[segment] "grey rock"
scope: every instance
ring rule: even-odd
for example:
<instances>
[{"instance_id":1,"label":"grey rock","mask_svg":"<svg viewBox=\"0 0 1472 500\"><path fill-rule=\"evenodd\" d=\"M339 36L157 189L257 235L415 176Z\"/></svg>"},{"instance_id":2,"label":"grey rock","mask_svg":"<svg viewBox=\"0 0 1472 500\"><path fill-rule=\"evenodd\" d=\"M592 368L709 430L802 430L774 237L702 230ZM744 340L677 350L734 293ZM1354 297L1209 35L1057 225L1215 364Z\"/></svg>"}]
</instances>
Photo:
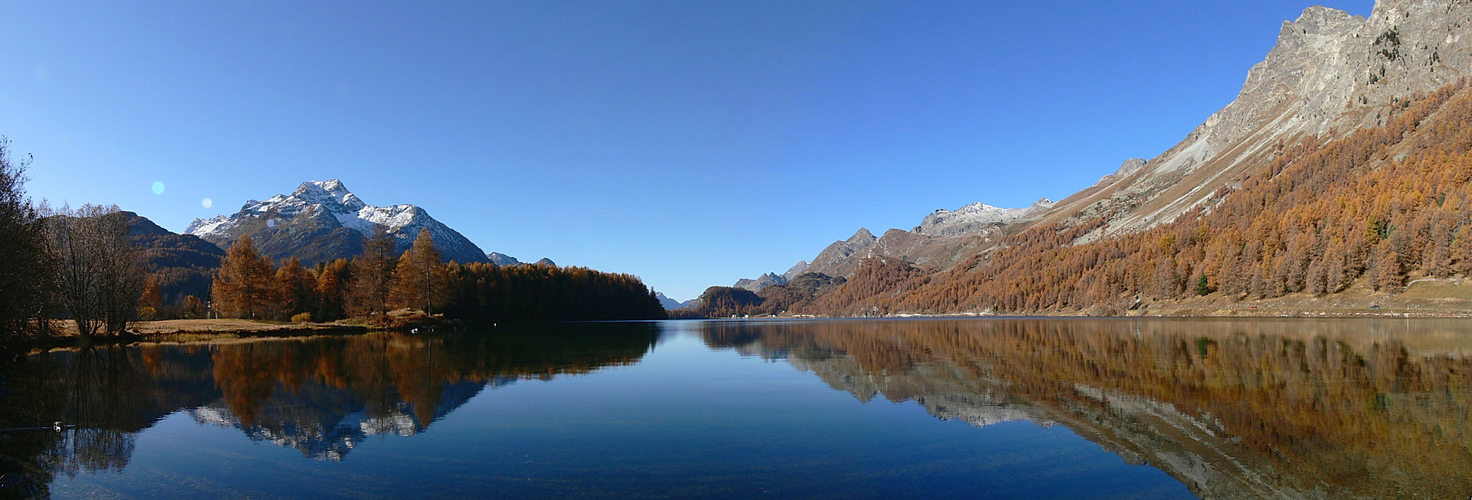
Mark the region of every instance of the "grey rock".
<instances>
[{"instance_id":1,"label":"grey rock","mask_svg":"<svg viewBox=\"0 0 1472 500\"><path fill-rule=\"evenodd\" d=\"M781 275L781 277L789 281L806 271L809 267L809 262L804 260L805 261L800 261Z\"/></svg>"},{"instance_id":2,"label":"grey rock","mask_svg":"<svg viewBox=\"0 0 1472 500\"><path fill-rule=\"evenodd\" d=\"M786 284L789 280L783 276L772 273L766 273L756 279L739 279L732 287L745 289L754 292L759 292L763 289L770 286Z\"/></svg>"},{"instance_id":3,"label":"grey rock","mask_svg":"<svg viewBox=\"0 0 1472 500\"><path fill-rule=\"evenodd\" d=\"M1055 221L1086 221L1104 215L1111 217L1109 227L1085 238L1085 242L1111 233L1142 230L1175 220L1178 216L1211 203L1221 187L1229 186L1251 167L1272 159L1279 144L1292 144L1304 136L1317 135L1330 140L1345 137L1356 130L1380 125L1406 97L1439 89L1472 73L1472 3L1455 0L1378 0L1368 18L1325 7L1308 7L1297 20L1283 22L1275 45L1263 60L1251 68L1237 99L1210 116L1175 146L1140 166L1135 159L1094 186L1067 199L1049 217Z\"/></svg>"},{"instance_id":4,"label":"grey rock","mask_svg":"<svg viewBox=\"0 0 1472 500\"><path fill-rule=\"evenodd\" d=\"M861 228L847 240L834 242L822 251L811 263L805 272L811 272L827 274L831 276L847 276L862 258L870 255L866 251L875 244L878 239L866 228Z\"/></svg>"},{"instance_id":5,"label":"grey rock","mask_svg":"<svg viewBox=\"0 0 1472 500\"><path fill-rule=\"evenodd\" d=\"M499 266L509 266L522 264L520 261L513 257L497 252L492 252L486 255L489 261Z\"/></svg>"}]
</instances>

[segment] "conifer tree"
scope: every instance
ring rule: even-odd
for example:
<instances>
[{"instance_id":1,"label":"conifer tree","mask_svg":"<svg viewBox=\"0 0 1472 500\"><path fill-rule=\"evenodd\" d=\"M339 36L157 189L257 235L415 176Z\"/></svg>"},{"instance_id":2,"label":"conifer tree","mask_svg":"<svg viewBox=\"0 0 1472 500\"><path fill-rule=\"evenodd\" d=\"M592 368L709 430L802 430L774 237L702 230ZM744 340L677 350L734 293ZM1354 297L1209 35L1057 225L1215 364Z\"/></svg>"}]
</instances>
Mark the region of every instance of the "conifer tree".
<instances>
[{"instance_id":1,"label":"conifer tree","mask_svg":"<svg viewBox=\"0 0 1472 500\"><path fill-rule=\"evenodd\" d=\"M316 307L316 278L294 257L289 257L278 270L275 277L277 287L276 300L282 307L282 314L288 318L303 312L310 312Z\"/></svg>"},{"instance_id":2,"label":"conifer tree","mask_svg":"<svg viewBox=\"0 0 1472 500\"><path fill-rule=\"evenodd\" d=\"M255 248L252 240L247 234L231 245L213 282L212 293L216 307L227 313L253 319L264 312L272 292L272 266L268 258L261 256Z\"/></svg>"},{"instance_id":3,"label":"conifer tree","mask_svg":"<svg viewBox=\"0 0 1472 500\"><path fill-rule=\"evenodd\" d=\"M140 318L146 320L151 320L157 318L164 302L159 281L156 275L151 275L146 278L140 299L138 309Z\"/></svg>"},{"instance_id":4,"label":"conifer tree","mask_svg":"<svg viewBox=\"0 0 1472 500\"><path fill-rule=\"evenodd\" d=\"M315 288L315 293L317 300L313 317L319 321L329 321L342 318L346 312L345 302L347 293L347 285L350 281L351 263L346 259L338 259L330 263L319 263Z\"/></svg>"},{"instance_id":5,"label":"conifer tree","mask_svg":"<svg viewBox=\"0 0 1472 500\"><path fill-rule=\"evenodd\" d=\"M383 225L375 225L374 234L363 241L364 252L352 261L352 283L350 287L349 302L354 314L382 313L388 310L392 279L397 261L394 256L395 239Z\"/></svg>"},{"instance_id":6,"label":"conifer tree","mask_svg":"<svg viewBox=\"0 0 1472 500\"><path fill-rule=\"evenodd\" d=\"M421 229L412 247L402 255L394 271L391 302L396 306L414 308L430 313L436 308L444 303L448 278L445 265L441 260L441 253L435 248L429 229Z\"/></svg>"}]
</instances>

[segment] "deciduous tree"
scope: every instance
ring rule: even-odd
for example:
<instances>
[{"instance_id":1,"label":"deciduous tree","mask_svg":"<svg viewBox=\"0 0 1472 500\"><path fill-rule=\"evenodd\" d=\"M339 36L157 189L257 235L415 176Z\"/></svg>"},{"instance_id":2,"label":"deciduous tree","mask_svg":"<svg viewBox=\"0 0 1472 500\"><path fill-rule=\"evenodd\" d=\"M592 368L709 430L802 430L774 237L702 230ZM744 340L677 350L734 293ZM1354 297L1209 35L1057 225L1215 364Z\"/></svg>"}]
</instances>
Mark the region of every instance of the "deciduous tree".
<instances>
[{"instance_id":1,"label":"deciduous tree","mask_svg":"<svg viewBox=\"0 0 1472 500\"><path fill-rule=\"evenodd\" d=\"M123 332L128 321L135 317L143 286L143 275L128 238L128 224L115 206L108 207L86 205L75 211L62 208L59 213L45 218L47 235L54 257L59 296L81 335L90 336L102 332L114 334Z\"/></svg>"},{"instance_id":2,"label":"deciduous tree","mask_svg":"<svg viewBox=\"0 0 1472 500\"><path fill-rule=\"evenodd\" d=\"M46 303L46 290L51 278L48 271L46 244L37 212L24 193L25 171L30 159L15 159L10 156L10 141L0 136L0 298L0 336L26 330L31 320L39 318Z\"/></svg>"}]
</instances>

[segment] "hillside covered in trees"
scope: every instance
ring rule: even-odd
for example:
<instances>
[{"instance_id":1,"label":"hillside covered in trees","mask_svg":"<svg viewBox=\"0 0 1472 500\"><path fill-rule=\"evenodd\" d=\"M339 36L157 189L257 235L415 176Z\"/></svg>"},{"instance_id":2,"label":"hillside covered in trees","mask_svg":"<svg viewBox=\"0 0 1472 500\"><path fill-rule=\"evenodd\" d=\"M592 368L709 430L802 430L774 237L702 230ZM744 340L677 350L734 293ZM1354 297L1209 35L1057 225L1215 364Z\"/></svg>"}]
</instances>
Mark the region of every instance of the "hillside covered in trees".
<instances>
[{"instance_id":1,"label":"hillside covered in trees","mask_svg":"<svg viewBox=\"0 0 1472 500\"><path fill-rule=\"evenodd\" d=\"M1320 296L1340 292L1362 278L1374 291L1397 292L1411 275L1445 278L1472 272L1472 103L1472 93L1460 83L1426 96L1403 100L1400 112L1388 117L1384 126L1357 131L1346 138L1327 142L1312 136L1295 145L1280 147L1275 159L1241 179L1240 186L1217 193L1217 203L1201 207L1166 225L1085 243L1080 238L1103 225L1102 218L1071 227L1061 223L1032 227L1006 238L1000 248L946 272L906 277L898 272L859 274L839 291L856 298L817 304L809 312L846 315L867 306L890 312L1006 311L1022 313L1067 310L1117 313L1140 297L1174 299L1211 293L1237 299L1278 297L1296 292ZM863 286L886 293L852 293Z\"/></svg>"},{"instance_id":2,"label":"hillside covered in trees","mask_svg":"<svg viewBox=\"0 0 1472 500\"><path fill-rule=\"evenodd\" d=\"M1111 231L1109 214L1080 213L1051 222L1016 227L996 247L946 270L925 269L899 258L878 256L865 259L847 282L779 309L759 303L718 312L723 316L749 314L807 314L833 316L920 313L1054 313L1119 314L1144 302L1177 301L1199 296L1230 301L1269 299L1295 294L1319 298L1349 291L1396 294L1413 279L1446 280L1472 275L1472 91L1461 82L1426 95L1397 100L1378 126L1355 131L1335 140L1313 135L1275 145L1269 158L1178 219L1137 232ZM774 296L788 292L772 286Z\"/></svg>"}]
</instances>

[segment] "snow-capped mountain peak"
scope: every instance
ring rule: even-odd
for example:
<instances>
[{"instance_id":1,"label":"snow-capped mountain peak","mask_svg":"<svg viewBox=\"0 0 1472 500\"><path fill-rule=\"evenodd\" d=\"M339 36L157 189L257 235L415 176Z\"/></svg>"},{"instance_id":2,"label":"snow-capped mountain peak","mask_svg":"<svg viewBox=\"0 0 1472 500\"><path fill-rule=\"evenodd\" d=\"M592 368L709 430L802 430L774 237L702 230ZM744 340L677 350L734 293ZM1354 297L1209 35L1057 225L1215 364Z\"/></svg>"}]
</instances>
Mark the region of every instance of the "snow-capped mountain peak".
<instances>
[{"instance_id":1,"label":"snow-capped mountain peak","mask_svg":"<svg viewBox=\"0 0 1472 500\"><path fill-rule=\"evenodd\" d=\"M349 190L339 179L303 182L291 195L279 194L264 201L250 200L234 215L195 220L184 232L226 246L243 235L250 234L263 253L274 258L293 256L311 262L352 256L360 252L362 238L373 234L375 226L382 226L396 237L396 250L407 250L421 229L428 229L445 259L463 262L486 261L485 254L462 235L429 216L427 211L410 203L380 207L367 204Z\"/></svg>"},{"instance_id":2,"label":"snow-capped mountain peak","mask_svg":"<svg viewBox=\"0 0 1472 500\"><path fill-rule=\"evenodd\" d=\"M333 179L328 181L310 181L302 183L291 196L303 200L327 206L335 205L350 210L359 210L367 206L357 196L350 192L340 180Z\"/></svg>"}]
</instances>

